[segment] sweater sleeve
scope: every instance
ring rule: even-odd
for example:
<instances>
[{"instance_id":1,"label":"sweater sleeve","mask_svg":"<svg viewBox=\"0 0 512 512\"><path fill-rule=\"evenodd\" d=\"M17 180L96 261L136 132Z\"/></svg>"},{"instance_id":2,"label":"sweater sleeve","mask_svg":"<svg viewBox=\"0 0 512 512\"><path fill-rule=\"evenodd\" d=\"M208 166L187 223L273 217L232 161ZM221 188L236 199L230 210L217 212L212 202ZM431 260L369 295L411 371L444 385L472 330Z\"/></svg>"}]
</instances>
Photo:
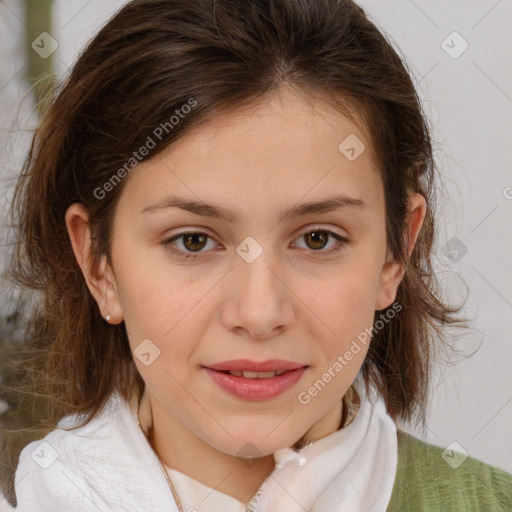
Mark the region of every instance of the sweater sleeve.
<instances>
[{"instance_id":1,"label":"sweater sleeve","mask_svg":"<svg viewBox=\"0 0 512 512\"><path fill-rule=\"evenodd\" d=\"M422 511L435 512L459 511L470 512L490 511L497 512L512 511L512 475L502 470L470 457L450 465L442 456L443 448L426 443L403 431L398 430L398 463L393 492L386 512Z\"/></svg>"}]
</instances>

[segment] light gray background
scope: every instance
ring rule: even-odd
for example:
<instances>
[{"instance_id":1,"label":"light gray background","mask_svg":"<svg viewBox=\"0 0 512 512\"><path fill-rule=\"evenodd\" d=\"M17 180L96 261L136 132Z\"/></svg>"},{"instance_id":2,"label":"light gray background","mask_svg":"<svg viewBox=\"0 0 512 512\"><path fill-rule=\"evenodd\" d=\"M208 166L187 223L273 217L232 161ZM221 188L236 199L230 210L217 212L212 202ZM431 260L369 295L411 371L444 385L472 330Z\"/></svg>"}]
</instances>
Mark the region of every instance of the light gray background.
<instances>
[{"instance_id":1,"label":"light gray background","mask_svg":"<svg viewBox=\"0 0 512 512\"><path fill-rule=\"evenodd\" d=\"M395 0L389 1L365 0L359 2L374 21L398 47L407 61L432 124L437 159L443 178L443 188L440 193L438 241L434 261L451 300L456 302L465 294L461 279L469 285L469 298L465 312L473 321L473 330L456 344L468 353L481 342L481 348L471 357L453 365L439 364L436 372L426 435L414 428L406 429L433 444L445 447L454 441L471 456L512 472L512 338L512 274L510 270L512 246L512 183L511 160L512 130L512 69L510 65L512 0ZM26 90L21 78L25 64L22 57L23 18L19 1L5 0L0 6L0 141L1 145L0 208L6 203L13 177L19 168L35 121L30 100L21 101ZM60 77L64 75L82 46L124 1L118 0L55 0L54 38L58 41L57 70ZM467 251L462 257L444 255L445 245L456 237ZM466 40L469 47L457 59L449 55L445 49L456 55ZM457 36L446 39L455 30L463 39ZM3 309L8 313L9 303Z\"/></svg>"}]
</instances>

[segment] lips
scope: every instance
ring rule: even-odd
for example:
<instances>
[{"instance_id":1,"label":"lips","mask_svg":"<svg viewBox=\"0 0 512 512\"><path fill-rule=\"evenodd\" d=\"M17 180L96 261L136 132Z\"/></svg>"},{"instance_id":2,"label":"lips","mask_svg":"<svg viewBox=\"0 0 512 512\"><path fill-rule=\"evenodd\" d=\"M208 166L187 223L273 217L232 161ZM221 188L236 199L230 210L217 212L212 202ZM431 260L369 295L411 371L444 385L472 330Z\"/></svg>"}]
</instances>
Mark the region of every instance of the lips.
<instances>
[{"instance_id":1,"label":"lips","mask_svg":"<svg viewBox=\"0 0 512 512\"><path fill-rule=\"evenodd\" d=\"M204 370L222 390L238 398L253 401L259 401L273 398L293 387L301 378L308 366L300 363L276 359L259 362L241 359L228 361L204 367Z\"/></svg>"}]
</instances>

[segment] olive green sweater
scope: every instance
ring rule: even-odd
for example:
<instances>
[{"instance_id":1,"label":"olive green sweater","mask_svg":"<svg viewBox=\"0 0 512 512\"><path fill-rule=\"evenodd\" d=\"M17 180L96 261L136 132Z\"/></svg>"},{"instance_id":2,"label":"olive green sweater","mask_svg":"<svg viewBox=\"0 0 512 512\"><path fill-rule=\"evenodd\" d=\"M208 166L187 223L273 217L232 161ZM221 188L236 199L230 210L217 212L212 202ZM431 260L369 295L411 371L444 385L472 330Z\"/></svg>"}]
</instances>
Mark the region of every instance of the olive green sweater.
<instances>
[{"instance_id":1,"label":"olive green sweater","mask_svg":"<svg viewBox=\"0 0 512 512\"><path fill-rule=\"evenodd\" d=\"M398 430L398 460L395 481L387 512L449 512L453 511L474 512L490 511L491 512L512 511L512 475L502 470L469 457L462 461L457 454L447 458L448 462L441 456L445 449L424 442L403 431ZM454 463L449 464L451 458Z\"/></svg>"}]
</instances>

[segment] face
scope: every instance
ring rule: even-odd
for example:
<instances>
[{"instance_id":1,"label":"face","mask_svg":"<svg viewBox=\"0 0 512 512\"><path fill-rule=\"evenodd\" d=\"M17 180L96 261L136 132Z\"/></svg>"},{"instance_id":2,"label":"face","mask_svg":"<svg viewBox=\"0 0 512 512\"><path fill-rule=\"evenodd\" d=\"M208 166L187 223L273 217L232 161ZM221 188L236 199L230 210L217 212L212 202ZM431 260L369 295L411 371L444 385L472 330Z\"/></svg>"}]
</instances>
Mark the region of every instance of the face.
<instances>
[{"instance_id":1,"label":"face","mask_svg":"<svg viewBox=\"0 0 512 512\"><path fill-rule=\"evenodd\" d=\"M323 103L308 101L290 91L282 91L259 105L215 118L191 132L153 159L138 165L128 176L114 219L111 280L116 284L101 306L117 323L124 320L136 364L149 390L159 421L180 425L207 444L227 454L236 455L249 441L264 455L293 444L331 412L356 377L369 347L359 335L373 326L374 313L391 305L403 273L386 252L384 192L368 137L355 124ZM210 369L217 364L242 359L258 363L277 359L286 361L296 368L280 376L229 375ZM249 363L234 363L233 369L253 369ZM261 370L283 370L282 361ZM366 147L354 145L358 138Z\"/></svg>"}]
</instances>

